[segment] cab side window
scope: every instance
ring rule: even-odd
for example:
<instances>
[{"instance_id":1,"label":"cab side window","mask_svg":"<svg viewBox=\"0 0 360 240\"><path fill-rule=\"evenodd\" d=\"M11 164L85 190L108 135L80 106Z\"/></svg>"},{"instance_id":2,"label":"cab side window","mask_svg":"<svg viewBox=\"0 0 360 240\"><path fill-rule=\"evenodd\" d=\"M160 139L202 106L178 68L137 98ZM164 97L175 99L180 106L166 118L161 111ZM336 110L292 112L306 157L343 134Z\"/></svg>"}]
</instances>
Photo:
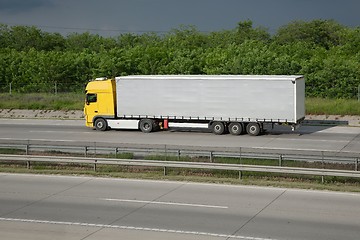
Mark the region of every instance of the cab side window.
<instances>
[{"instance_id":1,"label":"cab side window","mask_svg":"<svg viewBox=\"0 0 360 240\"><path fill-rule=\"evenodd\" d=\"M97 94L92 94L90 93L86 95L86 103L89 104L95 102L97 102Z\"/></svg>"}]
</instances>

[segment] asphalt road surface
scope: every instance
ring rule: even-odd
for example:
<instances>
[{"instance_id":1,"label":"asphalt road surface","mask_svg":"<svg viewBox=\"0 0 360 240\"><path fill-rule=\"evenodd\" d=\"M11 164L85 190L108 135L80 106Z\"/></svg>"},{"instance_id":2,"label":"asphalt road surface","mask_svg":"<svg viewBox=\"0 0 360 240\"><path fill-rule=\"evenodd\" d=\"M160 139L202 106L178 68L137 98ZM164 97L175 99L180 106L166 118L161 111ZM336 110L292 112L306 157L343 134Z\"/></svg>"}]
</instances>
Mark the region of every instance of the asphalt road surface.
<instances>
[{"instance_id":1,"label":"asphalt road surface","mask_svg":"<svg viewBox=\"0 0 360 240\"><path fill-rule=\"evenodd\" d=\"M349 240L359 239L360 227L360 194L259 187L206 184L178 182L114 179L86 177L55 176L0 173L0 227L1 239L7 240L18 239L64 239L85 240L104 239L211 239L245 239L249 240L284 239Z\"/></svg>"},{"instance_id":2,"label":"asphalt road surface","mask_svg":"<svg viewBox=\"0 0 360 240\"><path fill-rule=\"evenodd\" d=\"M234 148L245 147L267 148L272 149L303 150L334 151L343 152L360 153L360 127L335 126L303 126L293 133L288 127L278 127L270 131L263 135L254 137L246 135L237 136L233 136L229 134L219 136L202 130L198 130L190 131L187 129L172 131L163 131L146 134L133 130L114 130L101 132L85 127L83 120L39 120L17 119L0 119L0 142L5 142L13 140L38 140L47 142L52 141L71 143L88 142L92 143L113 144L118 144L122 143L146 145L148 144L157 145L167 145L201 147L230 147Z\"/></svg>"}]
</instances>

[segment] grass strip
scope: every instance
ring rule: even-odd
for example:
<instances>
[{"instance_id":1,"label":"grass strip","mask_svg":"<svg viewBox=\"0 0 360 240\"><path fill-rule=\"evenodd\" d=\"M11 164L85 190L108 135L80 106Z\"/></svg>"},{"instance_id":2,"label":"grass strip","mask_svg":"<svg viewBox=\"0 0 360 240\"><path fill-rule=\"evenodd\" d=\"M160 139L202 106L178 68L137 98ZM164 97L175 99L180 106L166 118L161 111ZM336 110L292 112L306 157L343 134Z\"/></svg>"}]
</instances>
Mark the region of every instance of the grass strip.
<instances>
[{"instance_id":1,"label":"grass strip","mask_svg":"<svg viewBox=\"0 0 360 240\"><path fill-rule=\"evenodd\" d=\"M360 115L360 101L353 99L333 99L313 98L307 98L306 101L306 110L307 114L316 115L343 115L341 116L348 115Z\"/></svg>"},{"instance_id":2,"label":"grass strip","mask_svg":"<svg viewBox=\"0 0 360 240\"><path fill-rule=\"evenodd\" d=\"M60 93L56 94L38 93L33 93L23 94L15 93L10 95L9 93L1 93L0 96L1 99L0 104L0 109L13 109L48 110L79 110L83 109L84 103L84 94L76 93Z\"/></svg>"}]
</instances>

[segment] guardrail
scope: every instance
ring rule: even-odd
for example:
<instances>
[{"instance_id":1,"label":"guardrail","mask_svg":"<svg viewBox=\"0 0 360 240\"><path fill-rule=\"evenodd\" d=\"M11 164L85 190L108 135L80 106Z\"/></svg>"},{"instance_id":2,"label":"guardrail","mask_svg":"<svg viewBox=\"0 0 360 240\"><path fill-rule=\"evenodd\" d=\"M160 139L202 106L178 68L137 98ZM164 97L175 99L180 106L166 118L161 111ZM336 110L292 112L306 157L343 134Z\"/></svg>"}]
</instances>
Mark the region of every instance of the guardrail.
<instances>
[{"instance_id":1,"label":"guardrail","mask_svg":"<svg viewBox=\"0 0 360 240\"><path fill-rule=\"evenodd\" d=\"M239 171L239 178L241 179L243 171L250 172L282 173L289 174L322 176L322 181L324 181L324 176L346 177L355 178L360 178L360 171L339 170L327 169L302 168L292 167L268 166L233 164L207 163L201 162L185 162L171 161L149 160L122 159L104 158L74 157L54 156L19 155L0 154L0 161L22 161L27 162L28 169L32 162L72 163L93 164L95 172L98 164L107 165L120 165L135 166L158 167L164 168L164 176L167 172L167 168L181 168L200 169L223 170Z\"/></svg>"},{"instance_id":2,"label":"guardrail","mask_svg":"<svg viewBox=\"0 0 360 240\"><path fill-rule=\"evenodd\" d=\"M111 154L117 157L122 153L130 153L134 155L134 158L143 158L149 155L162 155L166 158L171 156L176 157L179 161L182 156L199 157L203 157L208 158L211 163L216 162L216 159L224 157L238 159L238 163L241 164L243 159L260 159L277 160L280 167L286 161L300 161L309 162L332 163L349 164L356 172L359 168L360 153L352 152L326 151L313 151L295 150L277 149L255 148L244 147L236 148L197 147L196 148L182 146L160 145L146 145L126 144L112 145L105 143L68 143L68 145L52 142L33 142L23 140L18 142L6 143L0 143L0 148L22 149L27 156L32 152L61 152L82 154L86 157L94 157L105 154Z\"/></svg>"}]
</instances>

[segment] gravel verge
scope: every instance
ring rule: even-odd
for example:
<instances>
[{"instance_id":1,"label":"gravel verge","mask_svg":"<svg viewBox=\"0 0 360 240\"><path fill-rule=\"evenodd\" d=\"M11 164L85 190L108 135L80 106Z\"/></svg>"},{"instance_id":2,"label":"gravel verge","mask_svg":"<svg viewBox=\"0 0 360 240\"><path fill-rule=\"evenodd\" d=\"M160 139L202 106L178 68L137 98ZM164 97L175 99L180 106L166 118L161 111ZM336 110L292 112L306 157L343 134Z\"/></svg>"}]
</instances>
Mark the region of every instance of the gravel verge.
<instances>
[{"instance_id":1,"label":"gravel verge","mask_svg":"<svg viewBox=\"0 0 360 240\"><path fill-rule=\"evenodd\" d=\"M84 115L83 111L75 110L61 111L63 110L36 110L14 109L0 109L0 118L13 118L22 119L26 118L33 119L39 118L40 119L68 119L75 120L84 119Z\"/></svg>"}]
</instances>

